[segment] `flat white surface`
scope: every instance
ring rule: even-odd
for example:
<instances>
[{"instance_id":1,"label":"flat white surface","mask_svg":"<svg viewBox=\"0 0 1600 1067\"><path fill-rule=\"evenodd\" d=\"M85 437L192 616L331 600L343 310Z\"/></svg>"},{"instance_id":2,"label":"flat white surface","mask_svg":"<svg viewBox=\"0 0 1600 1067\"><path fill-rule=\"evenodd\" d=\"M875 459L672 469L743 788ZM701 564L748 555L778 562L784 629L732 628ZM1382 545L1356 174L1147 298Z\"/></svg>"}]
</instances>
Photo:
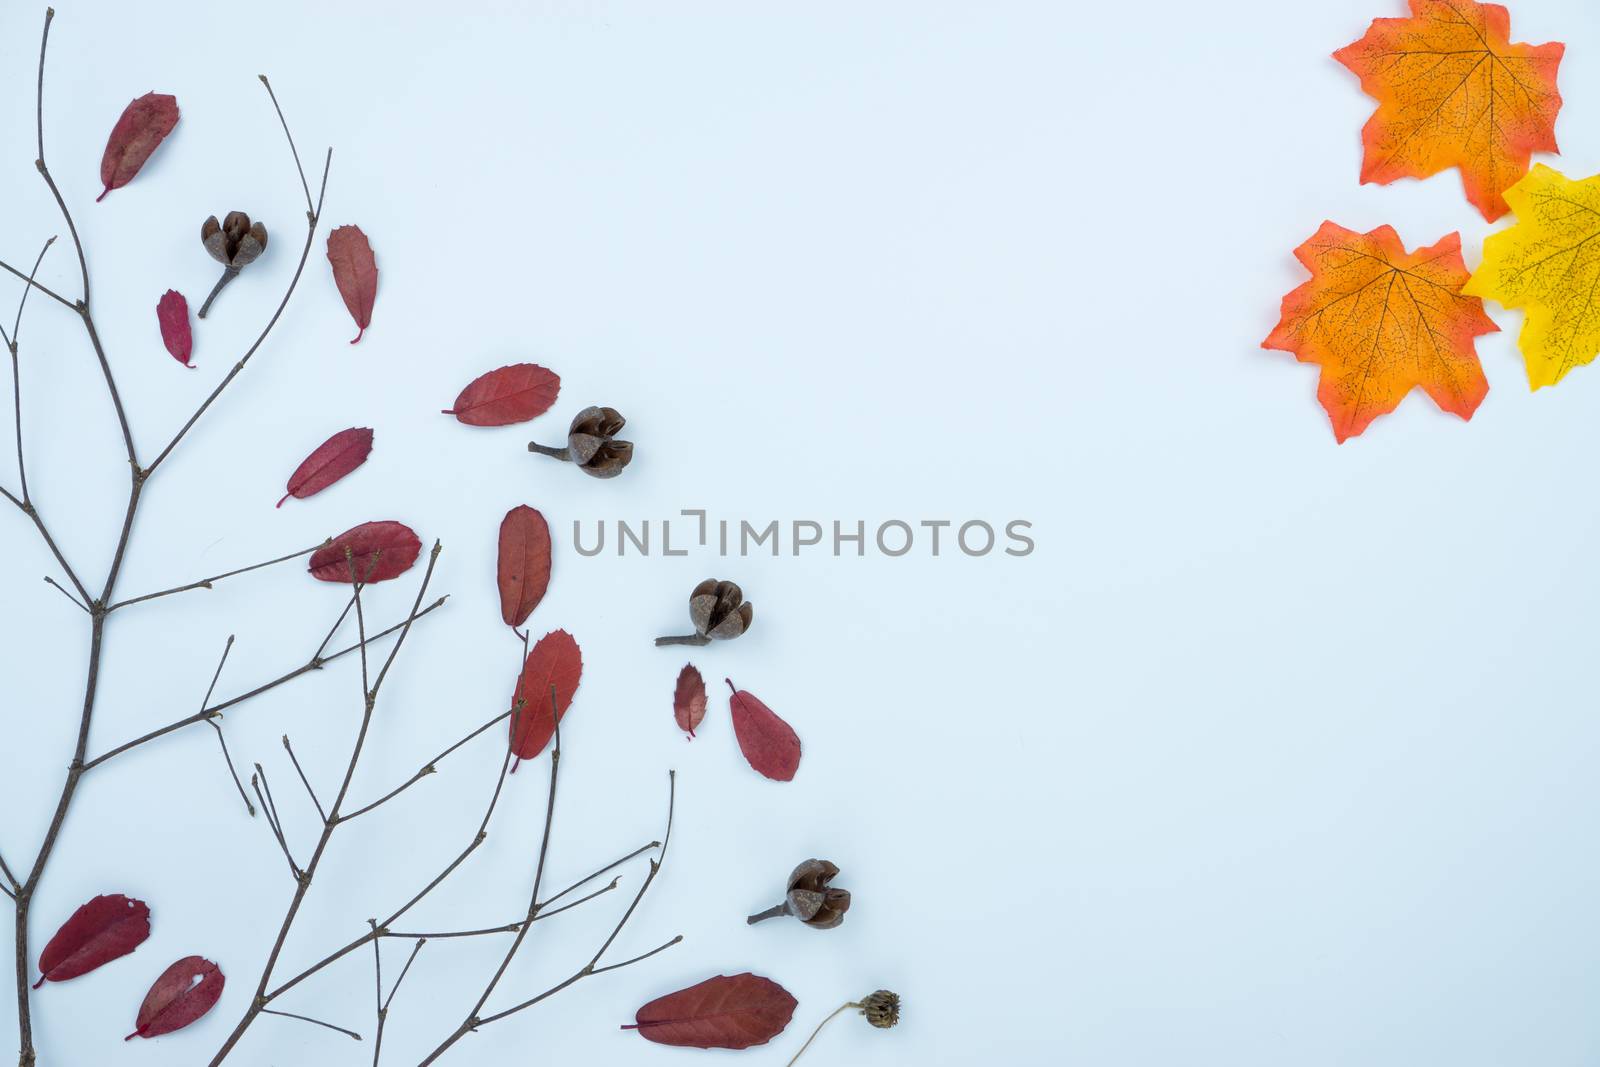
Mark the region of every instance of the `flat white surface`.
<instances>
[{"instance_id":1,"label":"flat white surface","mask_svg":"<svg viewBox=\"0 0 1600 1067\"><path fill-rule=\"evenodd\" d=\"M680 772L678 823L665 871L614 951L624 957L682 932L684 944L472 1036L447 1063L712 1063L727 1055L656 1047L617 1029L643 1001L720 971L770 974L801 1001L789 1033L740 1061L780 1065L836 1003L887 985L907 1000L897 1031L838 1020L810 1055L814 1064L1581 1065L1600 1058L1593 551L1600 370L1530 396L1514 345L1517 314L1477 345L1493 389L1470 425L1436 411L1421 393L1340 448L1314 400L1316 369L1257 347L1301 273L1289 252L1327 217L1359 230L1391 222L1411 247L1459 228L1472 265L1487 231L1453 176L1359 187L1359 130L1373 106L1330 54L1399 0L1112 4L526 4L68 3L55 20L46 100L48 153L90 250L96 315L147 458L255 336L293 270L302 198L256 72L270 72L306 158L336 145L325 221L363 226L383 270L373 327L357 347L318 244L291 308L258 358L151 484L119 590L129 596L291 551L367 518L399 518L446 545L436 584L452 601L416 631L385 692L354 796L372 798L507 701L518 648L497 617L494 529L513 504L541 507L558 533L555 579L531 626L577 634L587 669L569 724L551 874L558 884L660 833L668 766ZM152 903L155 933L134 956L34 996L41 1064L203 1065L244 1008L291 887L265 824L242 813L208 729L196 726L87 776L35 910L32 951L89 895L122 890ZM218 692L236 693L303 660L340 606L340 594L288 566L118 614L110 627L92 753L196 709L226 634L239 637ZM46 827L79 716L85 620L40 579L53 564L15 512L2 519L0 850L23 866ZM126 476L103 387L73 315L40 299L22 326L27 435L36 499L87 577L107 565ZM498 730L381 812L341 832L284 957L297 970L405 899L468 840L499 759ZM659 519L696 506L733 520L1030 519L1039 547L1031 557L578 558L571 521ZM315 832L278 740L287 731L325 797L333 791L358 714L358 682L348 660L227 715L235 758L265 764L301 855ZM36 11L10 4L0 22L0 257L22 264L61 224L31 164ZM543 762L514 777L487 846L410 920L424 929L511 921L523 903L544 802ZM1576 178L1600 170L1600 21L1590 0L1517 0L1514 38L1566 41L1557 166ZM683 626L685 592L708 573L741 580L759 612L746 640L691 655L713 684L712 713L692 744L671 725L668 695L685 650L653 650L650 638ZM413 1064L468 1009L500 950L488 940L429 944L394 1004L384 1063ZM185 371L161 351L152 308L169 285L198 303L214 279L198 224L237 207L268 223L271 250L221 297ZM529 426L473 431L437 414L475 374L517 359L544 362L564 378L557 409ZM218 1009L181 1035L123 1045L144 988L169 961L194 951L220 961L229 983ZM178 95L183 122L133 184L92 205L103 139L126 100L154 88ZM639 458L620 480L599 483L523 451L591 402L626 412ZM539 927L493 1005L532 995L583 962L626 900L622 891ZM776 786L742 765L718 688L725 674L764 697L806 740L800 777ZM807 855L834 858L857 903L839 931L742 923ZM372 461L324 495L272 509L288 471L329 432L375 426ZM286 1020L263 1019L236 1057L247 1064L364 1064L371 1046ZM280 1003L371 1034L372 962L362 952ZM412 579L373 592L371 616L392 621L414 593ZM75 294L71 249L57 243L41 276Z\"/></svg>"}]
</instances>

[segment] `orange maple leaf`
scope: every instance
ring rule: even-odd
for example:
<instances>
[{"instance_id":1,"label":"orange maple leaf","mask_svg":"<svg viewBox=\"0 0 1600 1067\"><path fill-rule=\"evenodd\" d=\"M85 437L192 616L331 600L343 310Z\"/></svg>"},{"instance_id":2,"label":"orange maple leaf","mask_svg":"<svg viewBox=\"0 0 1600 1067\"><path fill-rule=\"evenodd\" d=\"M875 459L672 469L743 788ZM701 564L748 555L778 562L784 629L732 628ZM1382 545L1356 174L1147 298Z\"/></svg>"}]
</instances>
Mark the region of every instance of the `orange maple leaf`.
<instances>
[{"instance_id":1,"label":"orange maple leaf","mask_svg":"<svg viewBox=\"0 0 1600 1067\"><path fill-rule=\"evenodd\" d=\"M1318 394L1339 443L1362 432L1377 416L1391 412L1419 384L1441 408L1469 420L1489 389L1475 351L1475 337L1499 329L1485 314L1481 300L1458 292L1469 279L1457 233L1449 234L1435 244L1408 254L1395 230L1385 225L1361 235L1326 220L1315 234L1294 252L1313 277L1283 298L1280 321L1262 347L1293 352L1300 361L1322 366Z\"/></svg>"},{"instance_id":2,"label":"orange maple leaf","mask_svg":"<svg viewBox=\"0 0 1600 1067\"><path fill-rule=\"evenodd\" d=\"M1375 18L1363 38L1333 54L1336 59L1360 77L1362 88L1380 104L1363 129L1362 183L1387 183L1401 177L1425 178L1453 166L1461 169L1466 195L1488 221L1495 221L1509 210L1502 193L1527 173L1532 151L1558 152L1553 126L1561 103L1555 80L1564 44L1510 44L1509 16L1505 7L1466 0L1410 0L1411 18Z\"/></svg>"}]
</instances>

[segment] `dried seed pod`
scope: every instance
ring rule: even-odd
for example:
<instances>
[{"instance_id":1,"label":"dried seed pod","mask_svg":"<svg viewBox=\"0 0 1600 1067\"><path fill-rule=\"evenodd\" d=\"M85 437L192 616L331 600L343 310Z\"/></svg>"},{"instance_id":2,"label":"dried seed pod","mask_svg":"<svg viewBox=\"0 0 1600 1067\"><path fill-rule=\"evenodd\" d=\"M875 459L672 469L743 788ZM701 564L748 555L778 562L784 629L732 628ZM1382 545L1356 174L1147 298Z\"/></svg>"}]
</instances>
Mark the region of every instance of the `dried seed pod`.
<instances>
[{"instance_id":1,"label":"dried seed pod","mask_svg":"<svg viewBox=\"0 0 1600 1067\"><path fill-rule=\"evenodd\" d=\"M793 1067L828 1023L847 1010L853 1008L875 1028L886 1029L894 1027L899 1022L900 997L890 990L878 990L858 1001L847 1001L832 1012L820 1023L789 1062L787 1067Z\"/></svg>"},{"instance_id":2,"label":"dried seed pod","mask_svg":"<svg viewBox=\"0 0 1600 1067\"><path fill-rule=\"evenodd\" d=\"M267 229L259 222L253 222L245 212L231 211L220 224L216 216L209 216L202 226L201 234L202 242L209 255L224 266L223 274L198 312L198 318L204 318L212 302L224 287L246 266L261 256L266 249L268 241Z\"/></svg>"},{"instance_id":3,"label":"dried seed pod","mask_svg":"<svg viewBox=\"0 0 1600 1067\"><path fill-rule=\"evenodd\" d=\"M556 448L532 442L528 445L529 451L577 464L585 473L598 478L614 478L632 461L633 443L615 439L626 423L625 418L613 408L591 406L582 410L570 424L567 448Z\"/></svg>"},{"instance_id":4,"label":"dried seed pod","mask_svg":"<svg viewBox=\"0 0 1600 1067\"><path fill-rule=\"evenodd\" d=\"M839 868L828 860L808 859L796 867L789 876L784 902L746 918L749 925L768 919L786 915L795 917L815 929L829 929L839 926L850 906L851 896L847 890L831 887L831 880L839 874Z\"/></svg>"},{"instance_id":5,"label":"dried seed pod","mask_svg":"<svg viewBox=\"0 0 1600 1067\"><path fill-rule=\"evenodd\" d=\"M714 640L732 640L746 632L753 623L753 605L744 601L740 587L733 582L708 579L696 585L690 596L690 615L695 634L657 638L655 644L659 646L672 644L705 645Z\"/></svg>"}]
</instances>

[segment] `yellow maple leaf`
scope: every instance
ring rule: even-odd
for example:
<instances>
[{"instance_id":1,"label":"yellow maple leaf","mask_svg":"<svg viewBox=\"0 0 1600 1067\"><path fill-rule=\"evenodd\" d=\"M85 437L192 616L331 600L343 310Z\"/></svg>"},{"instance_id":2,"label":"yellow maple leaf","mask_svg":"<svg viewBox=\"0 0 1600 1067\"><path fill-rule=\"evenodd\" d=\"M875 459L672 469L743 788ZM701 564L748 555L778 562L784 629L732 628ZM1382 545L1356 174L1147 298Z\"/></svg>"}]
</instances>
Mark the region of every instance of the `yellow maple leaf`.
<instances>
[{"instance_id":1,"label":"yellow maple leaf","mask_svg":"<svg viewBox=\"0 0 1600 1067\"><path fill-rule=\"evenodd\" d=\"M1488 237L1484 243L1483 261L1461 292L1498 301L1505 307L1525 309L1525 321L1518 340L1532 389L1557 383L1573 368L1591 362L1600 351L1600 240L1600 175L1575 182L1542 163L1504 194L1516 216L1516 224Z\"/></svg>"}]
</instances>

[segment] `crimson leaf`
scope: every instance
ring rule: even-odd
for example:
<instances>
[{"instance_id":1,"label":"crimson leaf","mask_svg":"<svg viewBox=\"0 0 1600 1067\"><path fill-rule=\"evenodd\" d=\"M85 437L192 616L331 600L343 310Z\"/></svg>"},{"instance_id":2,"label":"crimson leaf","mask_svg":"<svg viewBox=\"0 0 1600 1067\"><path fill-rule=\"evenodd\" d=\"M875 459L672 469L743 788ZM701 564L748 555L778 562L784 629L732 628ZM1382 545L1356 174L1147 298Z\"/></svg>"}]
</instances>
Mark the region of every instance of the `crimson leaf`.
<instances>
[{"instance_id":1,"label":"crimson leaf","mask_svg":"<svg viewBox=\"0 0 1600 1067\"><path fill-rule=\"evenodd\" d=\"M112 960L130 953L150 935L149 909L144 902L119 894L96 896L75 911L45 946L39 958L40 980L33 988L38 989L46 981L60 982L80 976Z\"/></svg>"}]
</instances>

